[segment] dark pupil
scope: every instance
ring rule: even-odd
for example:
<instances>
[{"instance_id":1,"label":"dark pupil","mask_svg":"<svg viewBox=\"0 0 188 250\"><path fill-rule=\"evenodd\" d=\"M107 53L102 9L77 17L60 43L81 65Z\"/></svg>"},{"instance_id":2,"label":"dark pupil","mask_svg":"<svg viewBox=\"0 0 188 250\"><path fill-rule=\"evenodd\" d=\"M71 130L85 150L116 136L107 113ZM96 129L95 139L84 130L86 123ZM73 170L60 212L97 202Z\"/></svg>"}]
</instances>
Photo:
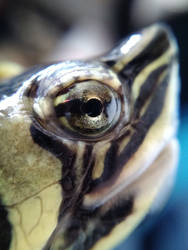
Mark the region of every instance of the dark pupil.
<instances>
[{"instance_id":1,"label":"dark pupil","mask_svg":"<svg viewBox=\"0 0 188 250\"><path fill-rule=\"evenodd\" d=\"M95 98L89 100L81 106L81 108L82 112L88 115L88 116L95 117L101 114L103 106L100 100L96 99L93 99Z\"/></svg>"}]
</instances>

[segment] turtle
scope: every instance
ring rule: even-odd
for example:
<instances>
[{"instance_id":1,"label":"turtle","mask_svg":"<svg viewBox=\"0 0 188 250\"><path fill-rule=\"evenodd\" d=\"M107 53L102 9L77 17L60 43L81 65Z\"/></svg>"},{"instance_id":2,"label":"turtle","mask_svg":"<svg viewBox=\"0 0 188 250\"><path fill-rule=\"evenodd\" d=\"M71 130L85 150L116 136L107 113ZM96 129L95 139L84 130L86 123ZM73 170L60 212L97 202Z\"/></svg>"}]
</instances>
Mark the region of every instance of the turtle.
<instances>
[{"instance_id":1,"label":"turtle","mask_svg":"<svg viewBox=\"0 0 188 250\"><path fill-rule=\"evenodd\" d=\"M97 58L86 60L72 60L52 63L47 65L37 65L13 78L3 81L0 85L0 242L1 250L89 250L112 249L130 234L147 214L163 204L172 186L176 172L178 159L178 142L176 138L178 122L179 76L178 49L175 37L168 26L161 23L157 23L130 34L109 52Z\"/></svg>"}]
</instances>

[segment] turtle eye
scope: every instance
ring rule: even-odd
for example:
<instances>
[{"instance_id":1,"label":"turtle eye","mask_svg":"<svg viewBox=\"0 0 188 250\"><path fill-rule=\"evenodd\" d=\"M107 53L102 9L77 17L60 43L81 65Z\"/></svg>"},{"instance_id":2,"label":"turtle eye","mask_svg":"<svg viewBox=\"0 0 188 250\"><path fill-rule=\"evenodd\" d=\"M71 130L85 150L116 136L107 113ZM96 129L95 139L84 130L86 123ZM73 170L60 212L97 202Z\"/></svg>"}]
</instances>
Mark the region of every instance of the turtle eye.
<instances>
[{"instance_id":1,"label":"turtle eye","mask_svg":"<svg viewBox=\"0 0 188 250\"><path fill-rule=\"evenodd\" d=\"M118 118L120 113L120 103L117 94L110 88L106 85L97 81L92 80L76 83L68 88L63 90L58 93L54 99L54 107L56 116L60 124L64 129L81 134L87 136L93 136L100 135L110 129L114 125Z\"/></svg>"}]
</instances>

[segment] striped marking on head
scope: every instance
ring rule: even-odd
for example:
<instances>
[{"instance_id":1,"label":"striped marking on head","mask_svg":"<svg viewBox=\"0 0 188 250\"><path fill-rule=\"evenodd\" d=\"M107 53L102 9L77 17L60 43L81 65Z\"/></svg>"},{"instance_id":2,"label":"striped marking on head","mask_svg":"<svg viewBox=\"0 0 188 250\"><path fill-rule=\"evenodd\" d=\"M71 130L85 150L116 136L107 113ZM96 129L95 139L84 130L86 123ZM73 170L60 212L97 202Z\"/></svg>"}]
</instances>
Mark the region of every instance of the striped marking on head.
<instances>
[{"instance_id":1,"label":"striped marking on head","mask_svg":"<svg viewBox=\"0 0 188 250\"><path fill-rule=\"evenodd\" d=\"M144 171L145 171L164 145L174 136L176 130L177 124L176 120L178 88L177 55L177 48L175 42L171 40L172 36L168 29L158 25L148 29L151 29L154 35L148 44L142 47L139 54L135 56L135 51L132 52L134 56L126 58L126 55L119 55L117 61L112 67L117 73L122 81L122 84L129 84L131 113L131 119L127 128L128 136L126 133L113 143L106 154L107 158L114 145L118 149L115 158L113 162L114 168L107 164L104 168L100 178L96 179L93 183L93 193L86 195L85 200L85 204L89 205L93 204L100 205L114 195L140 175ZM117 56L117 48L102 61L111 60L113 54ZM120 69L115 65L120 65L123 67ZM126 73L122 78L122 72ZM139 154L141 159L139 165ZM122 62L124 62L125 66L122 66ZM148 159L146 151L150 157ZM120 46L126 46L125 40L125 44ZM137 45L139 48L139 41ZM114 156L114 152L111 154ZM115 173L113 170L115 167ZM149 144L154 146L149 146Z\"/></svg>"}]
</instances>

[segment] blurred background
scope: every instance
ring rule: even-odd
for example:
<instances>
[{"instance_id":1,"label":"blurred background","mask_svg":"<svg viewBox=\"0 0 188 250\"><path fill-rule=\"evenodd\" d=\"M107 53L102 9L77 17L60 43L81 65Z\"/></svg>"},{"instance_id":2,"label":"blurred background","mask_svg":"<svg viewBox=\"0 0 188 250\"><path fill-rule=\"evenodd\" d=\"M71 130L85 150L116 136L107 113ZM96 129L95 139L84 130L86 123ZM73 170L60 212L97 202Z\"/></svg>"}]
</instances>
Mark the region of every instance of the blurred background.
<instances>
[{"instance_id":1,"label":"blurred background","mask_svg":"<svg viewBox=\"0 0 188 250\"><path fill-rule=\"evenodd\" d=\"M149 216L128 239L115 249L118 250L126 249L131 250L188 250L188 170L187 166L188 158L188 67L186 62L188 57L188 0L182 0L90 0L55 0L51 1L45 0L0 0L0 64L14 65L12 75L24 69L36 64L43 64L50 62L75 58L84 59L101 55L109 50L121 39L131 32L158 21L163 21L169 24L174 32L178 42L180 50L180 75L182 83L180 105L180 126L178 135L180 142L181 150L178 174L176 184L169 201L166 207L158 214L152 216L152 224Z\"/></svg>"}]
</instances>

